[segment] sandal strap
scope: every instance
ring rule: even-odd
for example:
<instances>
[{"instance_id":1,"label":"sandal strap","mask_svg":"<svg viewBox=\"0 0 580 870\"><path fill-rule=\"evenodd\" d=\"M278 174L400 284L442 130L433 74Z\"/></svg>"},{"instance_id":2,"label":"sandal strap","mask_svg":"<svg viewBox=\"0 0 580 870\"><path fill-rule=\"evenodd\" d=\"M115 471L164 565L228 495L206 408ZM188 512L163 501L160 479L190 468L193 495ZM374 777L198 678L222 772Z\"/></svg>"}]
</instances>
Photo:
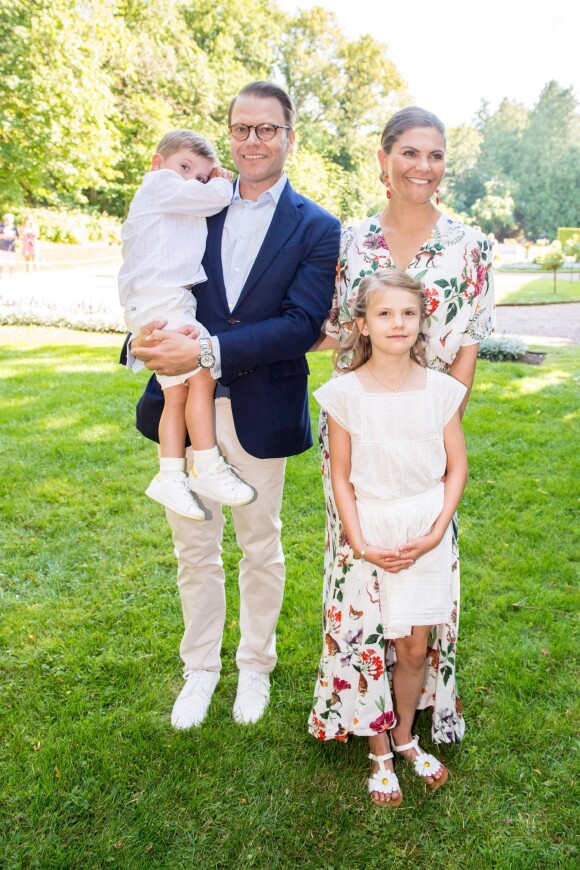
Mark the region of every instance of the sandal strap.
<instances>
[{"instance_id":1,"label":"sandal strap","mask_svg":"<svg viewBox=\"0 0 580 870\"><path fill-rule=\"evenodd\" d=\"M385 754L378 756L372 753L369 753L368 758L371 760L375 761L380 764L385 761L394 758L393 752L389 752Z\"/></svg>"},{"instance_id":2,"label":"sandal strap","mask_svg":"<svg viewBox=\"0 0 580 870\"><path fill-rule=\"evenodd\" d=\"M397 745L392 743L393 750L399 753L411 749L416 749L417 753L421 753L422 751L419 746L419 740L418 736L414 736L412 741L405 744L401 744Z\"/></svg>"}]
</instances>

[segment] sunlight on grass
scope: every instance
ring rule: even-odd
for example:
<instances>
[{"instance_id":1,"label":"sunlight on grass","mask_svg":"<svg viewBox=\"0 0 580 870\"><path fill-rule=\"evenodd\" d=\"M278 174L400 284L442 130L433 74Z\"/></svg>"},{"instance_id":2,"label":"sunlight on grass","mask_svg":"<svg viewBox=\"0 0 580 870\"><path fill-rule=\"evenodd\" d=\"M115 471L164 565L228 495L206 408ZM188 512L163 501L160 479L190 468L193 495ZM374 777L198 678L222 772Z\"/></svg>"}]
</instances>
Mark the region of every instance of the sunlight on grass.
<instances>
[{"instance_id":1,"label":"sunlight on grass","mask_svg":"<svg viewBox=\"0 0 580 870\"><path fill-rule=\"evenodd\" d=\"M538 392L548 387L560 386L569 380L573 378L572 372L565 372L558 370L551 370L535 377L524 378L514 384L515 389L522 394L530 394Z\"/></svg>"},{"instance_id":2,"label":"sunlight on grass","mask_svg":"<svg viewBox=\"0 0 580 870\"><path fill-rule=\"evenodd\" d=\"M92 364L86 363L66 364L54 365L54 361L50 361L53 373L82 373L86 372L97 373L105 373L110 374L116 370L113 363L101 364L101 365L94 363Z\"/></svg>"},{"instance_id":3,"label":"sunlight on grass","mask_svg":"<svg viewBox=\"0 0 580 870\"><path fill-rule=\"evenodd\" d=\"M46 417L38 424L39 428L45 431L58 430L62 429L63 431L78 426L83 416L79 413L72 414L72 413L65 414L59 410L59 415Z\"/></svg>"},{"instance_id":4,"label":"sunlight on grass","mask_svg":"<svg viewBox=\"0 0 580 870\"><path fill-rule=\"evenodd\" d=\"M126 431L124 426L111 424L101 424L81 429L75 436L76 439L86 442L99 442L103 440L110 440L119 437Z\"/></svg>"},{"instance_id":5,"label":"sunlight on grass","mask_svg":"<svg viewBox=\"0 0 580 870\"><path fill-rule=\"evenodd\" d=\"M0 400L0 411L4 409L12 413L17 409L25 407L34 403L36 397L31 395L19 397L14 397L7 400Z\"/></svg>"}]
</instances>

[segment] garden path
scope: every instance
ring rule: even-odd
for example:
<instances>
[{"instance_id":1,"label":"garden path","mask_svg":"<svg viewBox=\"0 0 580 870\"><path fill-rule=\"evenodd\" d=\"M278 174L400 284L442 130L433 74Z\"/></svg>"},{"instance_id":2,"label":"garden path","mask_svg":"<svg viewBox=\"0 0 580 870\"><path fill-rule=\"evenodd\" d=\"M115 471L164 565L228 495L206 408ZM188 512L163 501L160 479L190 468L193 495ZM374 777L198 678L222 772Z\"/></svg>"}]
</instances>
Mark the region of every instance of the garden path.
<instances>
[{"instance_id":1,"label":"garden path","mask_svg":"<svg viewBox=\"0 0 580 870\"><path fill-rule=\"evenodd\" d=\"M121 260L92 266L43 271L31 274L15 273L11 279L5 277L0 282L0 307L8 306L27 307L52 311L61 310L75 314L103 319L122 327L123 319L117 296L116 277ZM497 332L520 335L527 343L554 346L580 345L580 303L519 306L500 305L497 309ZM517 281L521 282L522 277L499 272L496 276L496 290L498 300L515 289Z\"/></svg>"}]
</instances>

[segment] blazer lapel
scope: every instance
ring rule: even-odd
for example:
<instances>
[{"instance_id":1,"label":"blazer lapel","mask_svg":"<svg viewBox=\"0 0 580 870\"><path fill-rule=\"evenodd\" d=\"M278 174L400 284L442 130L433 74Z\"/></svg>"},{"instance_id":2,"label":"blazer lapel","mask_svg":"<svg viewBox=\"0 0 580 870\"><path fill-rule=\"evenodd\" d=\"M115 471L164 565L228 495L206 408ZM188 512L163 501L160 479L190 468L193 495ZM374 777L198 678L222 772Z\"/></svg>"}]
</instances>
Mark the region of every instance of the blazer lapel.
<instances>
[{"instance_id":1,"label":"blazer lapel","mask_svg":"<svg viewBox=\"0 0 580 870\"><path fill-rule=\"evenodd\" d=\"M292 235L302 219L301 205L302 201L292 188L288 181L283 190L270 225L235 307L234 311L247 296L256 284L258 280L276 258L281 249Z\"/></svg>"},{"instance_id":2,"label":"blazer lapel","mask_svg":"<svg viewBox=\"0 0 580 870\"><path fill-rule=\"evenodd\" d=\"M229 307L227 301L227 297L223 273L222 257L221 253L223 230L227 213L227 207L217 214L207 219L207 224L208 232L203 263L207 275L212 275L216 292L225 309L229 312Z\"/></svg>"}]
</instances>

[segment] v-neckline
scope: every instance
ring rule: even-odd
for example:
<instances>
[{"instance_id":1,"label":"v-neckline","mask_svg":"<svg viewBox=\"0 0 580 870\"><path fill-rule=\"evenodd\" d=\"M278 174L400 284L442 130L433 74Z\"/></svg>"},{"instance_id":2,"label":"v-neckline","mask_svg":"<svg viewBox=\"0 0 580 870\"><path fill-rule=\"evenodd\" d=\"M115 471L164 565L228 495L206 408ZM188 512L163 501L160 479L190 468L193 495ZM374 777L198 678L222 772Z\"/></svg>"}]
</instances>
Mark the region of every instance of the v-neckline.
<instances>
[{"instance_id":1,"label":"v-neckline","mask_svg":"<svg viewBox=\"0 0 580 870\"><path fill-rule=\"evenodd\" d=\"M377 213L376 218L380 228L381 235L384 242L385 248L388 253L389 258L393 266L401 271L406 272L411 264L423 250L427 244L432 238L439 224L443 217L443 214L440 214L437 220L432 227L428 235L424 241L419 247L411 258L410 262L404 267L399 267L395 261L392 251L389 245L382 226L380 217L381 213Z\"/></svg>"}]
</instances>

